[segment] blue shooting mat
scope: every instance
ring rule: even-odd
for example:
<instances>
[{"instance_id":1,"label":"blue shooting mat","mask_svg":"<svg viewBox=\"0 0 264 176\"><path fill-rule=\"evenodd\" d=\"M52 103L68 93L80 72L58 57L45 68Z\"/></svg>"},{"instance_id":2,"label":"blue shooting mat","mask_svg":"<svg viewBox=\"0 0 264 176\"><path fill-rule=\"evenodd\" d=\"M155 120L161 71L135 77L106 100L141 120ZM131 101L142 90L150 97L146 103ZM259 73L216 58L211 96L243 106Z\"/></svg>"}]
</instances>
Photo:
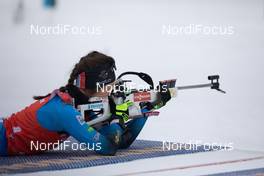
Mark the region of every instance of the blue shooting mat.
<instances>
[{"instance_id":1,"label":"blue shooting mat","mask_svg":"<svg viewBox=\"0 0 264 176\"><path fill-rule=\"evenodd\" d=\"M174 155L194 153L200 152L204 152L213 151L203 146L198 146L192 149L191 151L190 147L186 148L182 147L177 150L163 150L163 142L159 141L140 140L136 140L128 149L123 149L118 151L115 156L104 156L96 154L94 151L82 150L58 150L48 151L42 154L37 155L25 156L20 156L0 157L0 174L5 174L24 173L40 171L49 171L69 169L82 168L103 165L126 162L141 159L158 157ZM74 139L70 138L71 142L76 142Z\"/></svg>"}]
</instances>

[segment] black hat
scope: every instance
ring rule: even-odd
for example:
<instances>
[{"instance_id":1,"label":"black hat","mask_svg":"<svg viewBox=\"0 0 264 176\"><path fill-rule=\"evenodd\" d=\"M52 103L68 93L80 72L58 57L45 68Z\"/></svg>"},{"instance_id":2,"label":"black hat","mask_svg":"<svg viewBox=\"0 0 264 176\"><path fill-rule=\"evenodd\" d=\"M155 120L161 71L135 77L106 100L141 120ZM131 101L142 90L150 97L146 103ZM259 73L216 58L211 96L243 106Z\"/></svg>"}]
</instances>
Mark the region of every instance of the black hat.
<instances>
[{"instance_id":1,"label":"black hat","mask_svg":"<svg viewBox=\"0 0 264 176\"><path fill-rule=\"evenodd\" d=\"M114 82L116 78L115 73L116 68L114 60L105 64L93 67L94 68L86 68L88 69L80 73L74 83L77 87L85 89L94 89L98 86L97 85L103 86L101 85L108 84Z\"/></svg>"}]
</instances>

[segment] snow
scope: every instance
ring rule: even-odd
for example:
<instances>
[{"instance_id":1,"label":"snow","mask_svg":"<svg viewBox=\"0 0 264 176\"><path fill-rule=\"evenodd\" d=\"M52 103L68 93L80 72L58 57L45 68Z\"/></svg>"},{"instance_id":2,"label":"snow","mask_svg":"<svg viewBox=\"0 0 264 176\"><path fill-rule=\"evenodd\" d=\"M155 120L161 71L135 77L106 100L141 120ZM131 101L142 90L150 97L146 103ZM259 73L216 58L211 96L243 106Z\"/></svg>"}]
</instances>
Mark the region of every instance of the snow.
<instances>
[{"instance_id":1,"label":"snow","mask_svg":"<svg viewBox=\"0 0 264 176\"><path fill-rule=\"evenodd\" d=\"M47 172L41 172L22 174L18 174L19 176L28 175L26 176L36 175L40 176L55 175L75 175L84 176L88 174L93 175L107 176L132 175L180 175L184 176L203 175L235 171L239 170L243 170L259 168L263 168L264 164L264 152L256 152L248 151L234 150L232 151L220 151L201 153L190 154L165 157L161 157L149 159L145 159L128 162L124 163L108 165L77 169L59 171Z\"/></svg>"},{"instance_id":2,"label":"snow","mask_svg":"<svg viewBox=\"0 0 264 176\"><path fill-rule=\"evenodd\" d=\"M116 0L111 2L106 0L98 1L84 0L72 1L68 0L58 1L58 7L54 10L43 9L41 1L24 0L24 21L18 25L13 22L16 6L18 1L0 0L0 56L1 60L0 71L1 90L0 95L0 116L7 116L19 110L32 103L31 96L45 94L66 83L71 70L80 57L92 50L98 50L115 57L119 73L129 70L142 71L151 74L156 83L160 80L177 78L177 86L193 84L207 83L207 76L211 74L219 74L222 87L228 94L223 94L207 89L181 91L176 99L172 100L161 112L160 116L149 119L139 138L142 139L184 142L194 142L227 144L232 143L236 151L244 150L264 152L264 146L263 134L264 114L264 85L263 81L264 69L263 31L264 25L263 0L244 0L238 2L234 0L171 1L167 0L159 1L140 0L126 1ZM156 168L169 166L170 162L174 167L179 166L182 158L186 159L186 165L194 164L199 161L204 162L217 158L221 161L221 155L217 153L211 153L207 155L199 154L138 161L115 165L76 170L71 172L83 171L96 174L109 168L113 175L120 174L115 172L116 168L125 172L139 171L148 167ZM55 26L59 24L65 25L94 27L99 31L99 35L38 35L30 33L30 25L49 26ZM195 25L213 26L232 29L230 34L221 35L205 34L189 34L169 35L162 33L163 25L175 27ZM235 165L245 169L251 167L263 167L262 160L258 160L228 165L212 166L205 168L193 168L185 174L194 174L202 169L201 174L215 170L232 170ZM234 158L238 157L256 155L251 153L237 152ZM184 175L186 170L172 170L163 174L180 173Z\"/></svg>"}]
</instances>

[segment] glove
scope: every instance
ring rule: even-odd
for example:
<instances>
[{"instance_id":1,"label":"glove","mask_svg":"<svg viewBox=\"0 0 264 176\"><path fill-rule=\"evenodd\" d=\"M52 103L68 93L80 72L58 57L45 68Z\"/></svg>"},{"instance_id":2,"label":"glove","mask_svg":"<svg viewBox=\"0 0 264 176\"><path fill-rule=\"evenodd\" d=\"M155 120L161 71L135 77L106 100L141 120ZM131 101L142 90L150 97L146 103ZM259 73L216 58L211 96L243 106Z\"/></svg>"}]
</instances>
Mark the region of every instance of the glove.
<instances>
[{"instance_id":1,"label":"glove","mask_svg":"<svg viewBox=\"0 0 264 176\"><path fill-rule=\"evenodd\" d=\"M158 100L154 103L153 104L153 108L155 109L159 109L164 106L165 106L167 102L171 99L171 95L169 89L164 89L160 91L159 90L157 97L158 95Z\"/></svg>"},{"instance_id":2,"label":"glove","mask_svg":"<svg viewBox=\"0 0 264 176\"><path fill-rule=\"evenodd\" d=\"M123 122L120 123L126 123L129 119L129 107L133 105L133 102L131 101L127 101L121 104L116 105L112 98L109 98L110 110L112 114L113 115L115 116Z\"/></svg>"},{"instance_id":3,"label":"glove","mask_svg":"<svg viewBox=\"0 0 264 176\"><path fill-rule=\"evenodd\" d=\"M116 105L115 114L115 115L120 116L123 118L124 122L128 121L129 119L129 110L128 112L129 107L133 105L133 102L131 101L126 101L126 102L122 104Z\"/></svg>"}]
</instances>

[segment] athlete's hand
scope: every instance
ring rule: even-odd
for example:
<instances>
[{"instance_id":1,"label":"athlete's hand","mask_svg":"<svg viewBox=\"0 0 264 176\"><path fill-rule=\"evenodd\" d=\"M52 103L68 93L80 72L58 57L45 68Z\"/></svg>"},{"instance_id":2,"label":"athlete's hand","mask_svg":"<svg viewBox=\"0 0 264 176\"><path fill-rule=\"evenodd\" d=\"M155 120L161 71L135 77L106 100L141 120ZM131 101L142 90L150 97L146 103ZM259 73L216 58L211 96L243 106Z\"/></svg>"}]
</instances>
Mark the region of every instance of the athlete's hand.
<instances>
[{"instance_id":1,"label":"athlete's hand","mask_svg":"<svg viewBox=\"0 0 264 176\"><path fill-rule=\"evenodd\" d=\"M128 121L129 115L129 107L133 105L133 102L129 101L127 101L121 104L117 105L116 104L115 111L115 115L119 116L123 118L124 122Z\"/></svg>"},{"instance_id":2,"label":"athlete's hand","mask_svg":"<svg viewBox=\"0 0 264 176\"><path fill-rule=\"evenodd\" d=\"M159 109L164 106L165 106L167 102L171 99L171 94L169 90L170 89L165 89L161 90L157 93L158 99L154 104L154 109Z\"/></svg>"},{"instance_id":3,"label":"athlete's hand","mask_svg":"<svg viewBox=\"0 0 264 176\"><path fill-rule=\"evenodd\" d=\"M125 124L129 119L129 107L133 105L133 102L129 101L127 101L121 104L115 104L115 102L111 99L113 98L109 98L110 110L112 114L113 115L117 117L119 118L117 119L121 119Z\"/></svg>"}]
</instances>

